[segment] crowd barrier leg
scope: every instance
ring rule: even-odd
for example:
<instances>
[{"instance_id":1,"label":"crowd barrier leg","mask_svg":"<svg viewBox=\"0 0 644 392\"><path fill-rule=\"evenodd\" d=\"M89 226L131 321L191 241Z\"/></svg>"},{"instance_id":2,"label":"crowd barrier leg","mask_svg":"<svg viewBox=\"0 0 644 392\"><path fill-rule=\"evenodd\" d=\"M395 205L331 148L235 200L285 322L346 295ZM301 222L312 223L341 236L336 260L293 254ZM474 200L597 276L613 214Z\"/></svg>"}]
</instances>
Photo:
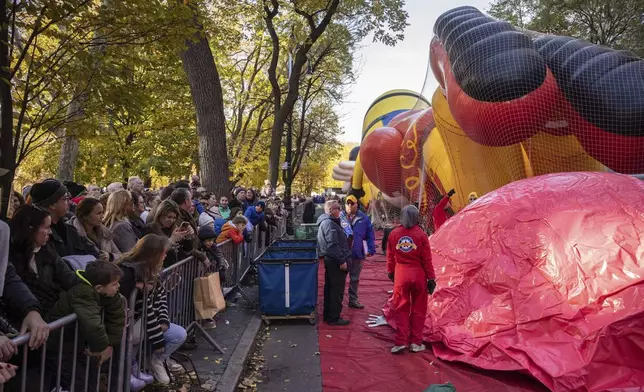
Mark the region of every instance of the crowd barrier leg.
<instances>
[{"instance_id":1,"label":"crowd barrier leg","mask_svg":"<svg viewBox=\"0 0 644 392\"><path fill-rule=\"evenodd\" d=\"M242 297L249 305L251 309L255 309L257 305L250 297L246 294L241 286L241 281L245 276L246 272L241 270L244 268L244 260L249 260L251 256L249 251L254 247L250 246L248 247L248 251L245 255L243 246L239 246L237 251L235 268L237 272L235 277L235 281L228 295L239 293Z\"/></svg>"},{"instance_id":2,"label":"crowd barrier leg","mask_svg":"<svg viewBox=\"0 0 644 392\"><path fill-rule=\"evenodd\" d=\"M185 329L189 335L195 329L200 332L203 338L210 344L212 348L223 354L225 352L221 347L210 335L203 327L200 322L195 320Z\"/></svg>"},{"instance_id":3,"label":"crowd barrier leg","mask_svg":"<svg viewBox=\"0 0 644 392\"><path fill-rule=\"evenodd\" d=\"M196 320L193 298L195 279L208 273L210 271L201 269L199 262L195 259L189 258L169 267L162 272L163 276L170 277L176 274L182 277L179 282L171 288L166 287L168 304L168 311L171 322L180 325L185 328L189 337L198 331L212 348L220 353L225 353L222 348L201 324L200 320Z\"/></svg>"}]
</instances>

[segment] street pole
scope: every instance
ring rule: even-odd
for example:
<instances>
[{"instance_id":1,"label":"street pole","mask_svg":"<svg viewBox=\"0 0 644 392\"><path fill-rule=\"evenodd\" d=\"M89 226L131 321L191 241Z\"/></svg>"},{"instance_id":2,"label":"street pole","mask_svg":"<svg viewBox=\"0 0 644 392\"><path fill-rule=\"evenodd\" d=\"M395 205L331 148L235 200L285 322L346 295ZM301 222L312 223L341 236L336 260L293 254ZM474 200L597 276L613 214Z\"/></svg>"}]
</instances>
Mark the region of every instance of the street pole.
<instances>
[{"instance_id":1,"label":"street pole","mask_svg":"<svg viewBox=\"0 0 644 392\"><path fill-rule=\"evenodd\" d=\"M285 187L284 203L287 214L286 231L288 235L294 235L293 218L293 211L291 191L292 179L292 167L291 163L292 159L292 121L293 117L292 114L293 110L291 109L288 120L286 140L285 165L285 169L283 177L284 177ZM289 53L288 66L288 80L290 84L293 62L291 53Z\"/></svg>"}]
</instances>

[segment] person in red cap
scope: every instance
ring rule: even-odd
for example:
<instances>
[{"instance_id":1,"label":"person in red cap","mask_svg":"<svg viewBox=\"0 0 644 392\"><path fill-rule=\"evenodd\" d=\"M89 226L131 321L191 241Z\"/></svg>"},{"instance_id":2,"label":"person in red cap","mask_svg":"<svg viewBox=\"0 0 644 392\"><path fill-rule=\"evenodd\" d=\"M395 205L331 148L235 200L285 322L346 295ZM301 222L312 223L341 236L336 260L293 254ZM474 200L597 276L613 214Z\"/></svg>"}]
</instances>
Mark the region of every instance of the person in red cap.
<instances>
[{"instance_id":1,"label":"person in red cap","mask_svg":"<svg viewBox=\"0 0 644 392\"><path fill-rule=\"evenodd\" d=\"M407 348L410 343L411 352L420 352L426 348L422 343L422 337L427 307L428 294L432 294L436 286L434 270L431 259L431 251L428 237L419 225L419 211L414 205L408 205L401 210L401 226L393 230L388 238L387 265L388 278L394 283L392 311L396 326L395 345L390 351L395 354L400 353Z\"/></svg>"}]
</instances>

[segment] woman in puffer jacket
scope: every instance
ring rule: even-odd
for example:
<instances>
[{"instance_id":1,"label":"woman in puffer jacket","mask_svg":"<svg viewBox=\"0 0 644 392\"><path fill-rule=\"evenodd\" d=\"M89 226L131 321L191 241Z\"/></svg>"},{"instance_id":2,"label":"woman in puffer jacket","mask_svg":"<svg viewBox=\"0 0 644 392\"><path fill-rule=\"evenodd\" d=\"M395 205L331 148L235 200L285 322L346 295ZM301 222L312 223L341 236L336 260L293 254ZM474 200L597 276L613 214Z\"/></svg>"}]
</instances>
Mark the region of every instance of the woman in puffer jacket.
<instances>
[{"instance_id":1,"label":"woman in puffer jacket","mask_svg":"<svg viewBox=\"0 0 644 392\"><path fill-rule=\"evenodd\" d=\"M102 223L104 215L104 209L101 203L98 199L90 198L85 198L78 204L75 216L66 223L76 228L76 229L81 236L87 238L98 250L100 255L99 259L107 261L115 261L120 257L121 253L119 249L114 242L112 233Z\"/></svg>"}]
</instances>

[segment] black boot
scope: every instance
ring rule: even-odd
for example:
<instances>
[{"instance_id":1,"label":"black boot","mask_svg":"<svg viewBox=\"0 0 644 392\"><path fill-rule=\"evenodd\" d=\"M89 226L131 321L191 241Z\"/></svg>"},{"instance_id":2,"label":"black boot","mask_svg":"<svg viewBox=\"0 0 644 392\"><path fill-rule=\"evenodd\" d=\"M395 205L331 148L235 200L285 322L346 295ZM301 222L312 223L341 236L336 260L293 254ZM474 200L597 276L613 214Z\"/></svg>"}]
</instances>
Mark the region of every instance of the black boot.
<instances>
[{"instance_id":1,"label":"black boot","mask_svg":"<svg viewBox=\"0 0 644 392\"><path fill-rule=\"evenodd\" d=\"M193 333L187 337L186 340L180 348L181 351L188 351L193 350L197 348L197 344L196 335Z\"/></svg>"}]
</instances>

